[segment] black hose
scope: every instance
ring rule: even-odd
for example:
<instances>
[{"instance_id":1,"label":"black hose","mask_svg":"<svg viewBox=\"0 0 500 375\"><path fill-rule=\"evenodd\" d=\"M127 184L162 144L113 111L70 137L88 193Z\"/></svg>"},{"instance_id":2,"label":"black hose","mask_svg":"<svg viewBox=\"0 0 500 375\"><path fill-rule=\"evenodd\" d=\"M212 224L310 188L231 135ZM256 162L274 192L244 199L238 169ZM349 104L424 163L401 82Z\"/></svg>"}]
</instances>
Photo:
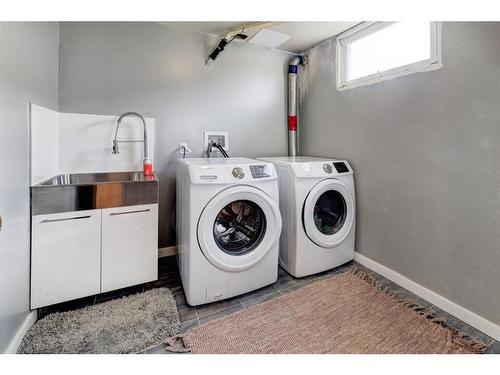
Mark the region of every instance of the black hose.
<instances>
[{"instance_id":1,"label":"black hose","mask_svg":"<svg viewBox=\"0 0 500 375\"><path fill-rule=\"evenodd\" d=\"M209 56L210 59L215 60L219 54L219 53L223 51L226 45L232 41L232 40L229 41L225 39L222 39L217 46L212 52Z\"/></svg>"},{"instance_id":2,"label":"black hose","mask_svg":"<svg viewBox=\"0 0 500 375\"><path fill-rule=\"evenodd\" d=\"M224 158L229 158L229 157L227 153L224 149L220 144L212 144L213 147L215 147L220 151Z\"/></svg>"}]
</instances>

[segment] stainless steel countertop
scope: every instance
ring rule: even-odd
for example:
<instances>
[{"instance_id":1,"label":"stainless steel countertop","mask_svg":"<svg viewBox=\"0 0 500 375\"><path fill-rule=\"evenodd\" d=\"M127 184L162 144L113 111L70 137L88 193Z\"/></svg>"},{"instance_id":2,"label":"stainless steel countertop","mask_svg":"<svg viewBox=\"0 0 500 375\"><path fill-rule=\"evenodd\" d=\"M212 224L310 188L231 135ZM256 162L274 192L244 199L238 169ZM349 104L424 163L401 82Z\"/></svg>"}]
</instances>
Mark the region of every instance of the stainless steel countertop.
<instances>
[{"instance_id":1,"label":"stainless steel countertop","mask_svg":"<svg viewBox=\"0 0 500 375\"><path fill-rule=\"evenodd\" d=\"M64 174L56 176L31 187L31 209L32 215L37 215L95 209L158 203L158 179L156 174L149 176L144 176L142 172L132 171L128 172L87 173L77 174Z\"/></svg>"},{"instance_id":2,"label":"stainless steel countertop","mask_svg":"<svg viewBox=\"0 0 500 375\"><path fill-rule=\"evenodd\" d=\"M128 172L114 172L92 173L66 174L61 174L32 186L36 188L54 186L83 185L90 185L110 183L142 182L156 182L158 181L156 173L151 176L144 176L143 172L135 171Z\"/></svg>"}]
</instances>

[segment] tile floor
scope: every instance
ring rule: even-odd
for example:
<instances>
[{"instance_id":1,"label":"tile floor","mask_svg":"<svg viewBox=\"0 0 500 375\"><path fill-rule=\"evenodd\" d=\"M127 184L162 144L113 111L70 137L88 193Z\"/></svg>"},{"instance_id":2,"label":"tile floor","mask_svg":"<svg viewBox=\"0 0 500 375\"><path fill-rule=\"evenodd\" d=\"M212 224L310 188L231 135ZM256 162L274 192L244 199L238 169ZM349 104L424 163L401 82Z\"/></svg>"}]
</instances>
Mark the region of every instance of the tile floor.
<instances>
[{"instance_id":1,"label":"tile floor","mask_svg":"<svg viewBox=\"0 0 500 375\"><path fill-rule=\"evenodd\" d=\"M294 278L280 268L278 281L274 284L243 295L219 302L197 307L192 307L187 304L182 288L175 256L159 258L159 279L153 282L81 299L40 309L39 314L40 318L50 313L58 311L66 311L105 301L157 287L169 287L174 294L177 303L181 324L181 333L203 323L232 313L261 302L271 299L315 281L343 272L351 266L356 265L370 274L384 285L389 286L389 290L398 290L398 297L411 299L425 307L430 307L431 304L396 284L361 265L353 261L340 267L315 275L299 279ZM442 310L434 306L436 313L444 317L449 324L458 330L464 332L471 338L483 341L488 347L485 353L500 353L500 342L497 341ZM167 354L162 344L144 351L145 354Z\"/></svg>"}]
</instances>

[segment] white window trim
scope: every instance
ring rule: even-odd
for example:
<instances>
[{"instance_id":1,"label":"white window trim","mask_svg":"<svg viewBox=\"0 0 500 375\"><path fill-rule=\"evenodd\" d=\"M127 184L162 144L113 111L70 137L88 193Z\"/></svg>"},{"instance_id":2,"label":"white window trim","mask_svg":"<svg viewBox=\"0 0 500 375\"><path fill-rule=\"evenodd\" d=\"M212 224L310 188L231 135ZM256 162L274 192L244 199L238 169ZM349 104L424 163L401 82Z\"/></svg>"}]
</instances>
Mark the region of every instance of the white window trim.
<instances>
[{"instance_id":1,"label":"white window trim","mask_svg":"<svg viewBox=\"0 0 500 375\"><path fill-rule=\"evenodd\" d=\"M363 77L348 81L345 80L345 48L346 42L353 41L393 23L394 22L364 22L338 35L336 39L336 54L335 69L337 90L342 91L366 85L369 85L390 79L415 73L435 70L442 67L441 48L441 36L442 22L430 22L431 52L430 58L425 60L420 61Z\"/></svg>"}]
</instances>

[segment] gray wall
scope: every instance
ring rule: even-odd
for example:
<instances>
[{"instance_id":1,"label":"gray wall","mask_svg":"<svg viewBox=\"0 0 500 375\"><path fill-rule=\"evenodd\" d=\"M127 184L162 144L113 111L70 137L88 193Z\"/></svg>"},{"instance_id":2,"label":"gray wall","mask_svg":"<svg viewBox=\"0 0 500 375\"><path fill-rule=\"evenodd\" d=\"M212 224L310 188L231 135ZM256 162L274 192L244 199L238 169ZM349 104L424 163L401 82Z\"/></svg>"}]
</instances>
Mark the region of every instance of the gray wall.
<instances>
[{"instance_id":1,"label":"gray wall","mask_svg":"<svg viewBox=\"0 0 500 375\"><path fill-rule=\"evenodd\" d=\"M54 109L58 107L57 84L58 46L58 23L12 23L0 22L0 211L2 222L2 228L0 232L0 352L5 351L13 337L28 314L29 308L29 263L30 259L29 238L30 213L29 182L29 135L27 102L33 102Z\"/></svg>"},{"instance_id":2,"label":"gray wall","mask_svg":"<svg viewBox=\"0 0 500 375\"><path fill-rule=\"evenodd\" d=\"M187 141L194 152L191 157L202 156L203 130L229 131L230 156L244 156L281 155L286 153L286 98L285 63L290 57L286 54L234 42L208 67L204 67L204 61L209 52L218 42L217 38L153 23L61 23L61 38L59 86L60 111L105 114L118 114L130 110L135 110L156 119L156 167L160 180L160 246L175 245L175 235L171 227L172 213L175 203L175 149L180 141Z\"/></svg>"},{"instance_id":3,"label":"gray wall","mask_svg":"<svg viewBox=\"0 0 500 375\"><path fill-rule=\"evenodd\" d=\"M302 154L343 158L351 162L355 171L358 211L357 251L500 325L500 300L498 290L500 283L500 29L500 23L444 23L442 46L444 67L437 71L416 74L342 92L336 92L334 70L334 40L325 41L311 51L311 64L306 70L307 86L302 86L307 92L302 105L301 148Z\"/></svg>"}]
</instances>

